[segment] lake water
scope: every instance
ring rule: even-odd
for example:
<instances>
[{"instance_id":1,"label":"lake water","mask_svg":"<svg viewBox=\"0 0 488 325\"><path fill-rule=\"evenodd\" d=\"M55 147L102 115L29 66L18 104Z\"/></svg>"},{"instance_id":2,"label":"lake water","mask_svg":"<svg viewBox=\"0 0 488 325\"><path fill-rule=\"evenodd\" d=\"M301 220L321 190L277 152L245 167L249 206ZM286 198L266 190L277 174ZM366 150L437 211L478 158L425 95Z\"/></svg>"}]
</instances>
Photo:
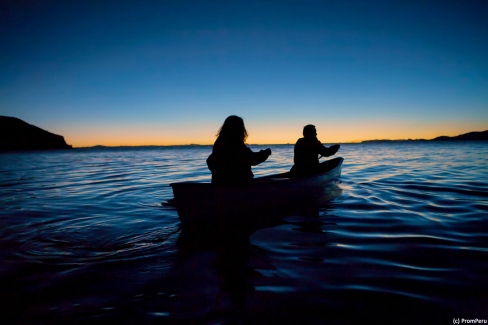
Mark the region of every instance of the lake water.
<instances>
[{"instance_id":1,"label":"lake water","mask_svg":"<svg viewBox=\"0 0 488 325\"><path fill-rule=\"evenodd\" d=\"M190 180L210 181L210 174L204 162L212 147L166 147L79 149L67 151L32 152L0 154L0 322L6 324L104 324L108 323L147 324L275 324L286 323L307 324L390 323L451 324L456 320L488 320L488 143L484 142L446 143L345 144L337 155L345 158L339 190L333 200L314 211L296 211L283 216L276 224L243 235L193 236L181 231L177 210L161 204L173 197L170 182ZM292 163L293 145L271 146L273 153L269 160L253 169L256 176L287 171Z\"/></svg>"}]
</instances>

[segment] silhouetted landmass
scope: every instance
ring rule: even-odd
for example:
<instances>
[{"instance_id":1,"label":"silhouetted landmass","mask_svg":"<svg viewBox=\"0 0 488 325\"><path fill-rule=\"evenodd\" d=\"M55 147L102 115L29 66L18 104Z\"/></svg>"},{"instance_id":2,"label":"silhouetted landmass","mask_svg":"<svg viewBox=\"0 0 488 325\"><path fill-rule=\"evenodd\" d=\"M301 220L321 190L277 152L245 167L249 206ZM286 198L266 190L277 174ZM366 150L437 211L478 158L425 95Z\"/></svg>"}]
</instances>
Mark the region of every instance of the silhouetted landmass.
<instances>
[{"instance_id":1,"label":"silhouetted landmass","mask_svg":"<svg viewBox=\"0 0 488 325\"><path fill-rule=\"evenodd\" d=\"M389 140L385 139L381 140L370 140L362 141L362 143L374 143L397 142L417 142L440 141L488 141L488 130L480 132L471 132L464 134L456 136L451 137L447 136L440 136L433 139L428 140L424 139L418 139L396 140Z\"/></svg>"},{"instance_id":2,"label":"silhouetted landmass","mask_svg":"<svg viewBox=\"0 0 488 325\"><path fill-rule=\"evenodd\" d=\"M142 148L140 149L149 148L159 148L163 147L168 148L176 148L183 147L181 148L194 147L209 147L213 145L209 144L184 144L182 145L125 145L113 146L99 145L84 147L76 147L76 149L127 149Z\"/></svg>"},{"instance_id":3,"label":"silhouetted landmass","mask_svg":"<svg viewBox=\"0 0 488 325\"><path fill-rule=\"evenodd\" d=\"M363 143L381 143L400 142L426 142L431 140L419 139L403 139L399 140L381 139L376 139L374 140L367 140L360 142Z\"/></svg>"},{"instance_id":4,"label":"silhouetted landmass","mask_svg":"<svg viewBox=\"0 0 488 325\"><path fill-rule=\"evenodd\" d=\"M36 150L63 149L72 149L71 145L66 144L63 136L57 135L44 130L38 127L29 124L17 118L4 116L0 116L0 151Z\"/></svg>"},{"instance_id":5,"label":"silhouetted landmass","mask_svg":"<svg viewBox=\"0 0 488 325\"><path fill-rule=\"evenodd\" d=\"M488 140L488 130L480 132L471 132L453 137L443 136L438 137L431 140L432 141L474 141L480 141L480 140L484 141Z\"/></svg>"}]
</instances>

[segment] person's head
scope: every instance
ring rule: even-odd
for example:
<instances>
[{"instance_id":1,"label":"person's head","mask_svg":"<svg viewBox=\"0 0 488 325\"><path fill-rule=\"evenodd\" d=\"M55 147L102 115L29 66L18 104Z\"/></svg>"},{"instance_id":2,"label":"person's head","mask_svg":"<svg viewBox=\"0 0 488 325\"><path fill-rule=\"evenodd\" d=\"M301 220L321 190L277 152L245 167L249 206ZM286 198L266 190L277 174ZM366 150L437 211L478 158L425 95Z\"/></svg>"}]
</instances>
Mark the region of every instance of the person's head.
<instances>
[{"instance_id":1,"label":"person's head","mask_svg":"<svg viewBox=\"0 0 488 325\"><path fill-rule=\"evenodd\" d=\"M308 124L310 125L306 125L303 129L303 136L306 138L315 138L317 135L316 129L314 125Z\"/></svg>"},{"instance_id":2,"label":"person's head","mask_svg":"<svg viewBox=\"0 0 488 325\"><path fill-rule=\"evenodd\" d=\"M227 117L223 124L220 128L217 135L220 138L230 141L245 141L248 135L247 131L245 127L244 122L242 118L234 115L230 115L232 116Z\"/></svg>"}]
</instances>

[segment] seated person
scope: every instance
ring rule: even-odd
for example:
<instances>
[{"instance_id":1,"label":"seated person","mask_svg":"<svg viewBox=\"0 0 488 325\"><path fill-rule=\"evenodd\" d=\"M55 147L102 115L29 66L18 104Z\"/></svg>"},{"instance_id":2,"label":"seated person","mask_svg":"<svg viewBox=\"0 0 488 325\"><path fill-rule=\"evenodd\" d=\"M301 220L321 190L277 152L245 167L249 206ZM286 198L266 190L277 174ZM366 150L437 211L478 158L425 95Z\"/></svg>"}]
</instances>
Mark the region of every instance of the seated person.
<instances>
[{"instance_id":1,"label":"seated person","mask_svg":"<svg viewBox=\"0 0 488 325\"><path fill-rule=\"evenodd\" d=\"M326 162L322 163L319 163L319 155L327 157L335 154L339 150L340 146L336 144L330 147L325 147L317 138L317 133L314 125L306 125L303 130L304 137L299 139L296 143L294 149L294 165L289 172L294 176L302 176L314 174L326 169Z\"/></svg>"},{"instance_id":2,"label":"seated person","mask_svg":"<svg viewBox=\"0 0 488 325\"><path fill-rule=\"evenodd\" d=\"M224 122L217 135L218 137L215 142L213 147L212 154L208 157L207 162L208 167L212 173L212 184L245 184L250 182L254 176L251 170L251 166L257 165L265 161L271 154L270 148L258 152L254 152L244 144L247 137L247 133L242 118L235 116L229 116Z\"/></svg>"}]
</instances>

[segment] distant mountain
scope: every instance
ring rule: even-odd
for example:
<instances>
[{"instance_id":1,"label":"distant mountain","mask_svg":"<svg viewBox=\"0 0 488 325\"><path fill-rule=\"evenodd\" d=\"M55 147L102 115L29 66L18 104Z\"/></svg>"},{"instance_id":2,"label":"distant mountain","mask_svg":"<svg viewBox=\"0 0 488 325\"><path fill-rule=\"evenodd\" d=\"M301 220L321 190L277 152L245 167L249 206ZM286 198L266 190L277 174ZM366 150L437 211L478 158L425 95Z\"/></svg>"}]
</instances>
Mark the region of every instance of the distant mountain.
<instances>
[{"instance_id":1,"label":"distant mountain","mask_svg":"<svg viewBox=\"0 0 488 325\"><path fill-rule=\"evenodd\" d=\"M424 139L418 139L396 140L389 140L385 139L381 140L370 140L362 141L362 143L372 143L395 142L416 142L439 141L488 141L488 130L480 132L471 132L464 134L452 137L446 136L440 136L433 139L428 140Z\"/></svg>"},{"instance_id":2,"label":"distant mountain","mask_svg":"<svg viewBox=\"0 0 488 325\"><path fill-rule=\"evenodd\" d=\"M367 140L359 142L361 143L381 143L400 142L426 142L431 140L419 139L402 139L398 140L382 139L376 139L374 140Z\"/></svg>"},{"instance_id":3,"label":"distant mountain","mask_svg":"<svg viewBox=\"0 0 488 325\"><path fill-rule=\"evenodd\" d=\"M66 144L63 136L57 135L44 130L38 127L29 124L17 118L4 116L0 116L0 151L34 150L63 149L72 149L71 145Z\"/></svg>"},{"instance_id":4,"label":"distant mountain","mask_svg":"<svg viewBox=\"0 0 488 325\"><path fill-rule=\"evenodd\" d=\"M467 141L477 140L475 141L484 140L488 140L488 130L480 132L471 132L464 134L452 137L446 136L441 136L433 139L430 141L464 141L469 140Z\"/></svg>"}]
</instances>

